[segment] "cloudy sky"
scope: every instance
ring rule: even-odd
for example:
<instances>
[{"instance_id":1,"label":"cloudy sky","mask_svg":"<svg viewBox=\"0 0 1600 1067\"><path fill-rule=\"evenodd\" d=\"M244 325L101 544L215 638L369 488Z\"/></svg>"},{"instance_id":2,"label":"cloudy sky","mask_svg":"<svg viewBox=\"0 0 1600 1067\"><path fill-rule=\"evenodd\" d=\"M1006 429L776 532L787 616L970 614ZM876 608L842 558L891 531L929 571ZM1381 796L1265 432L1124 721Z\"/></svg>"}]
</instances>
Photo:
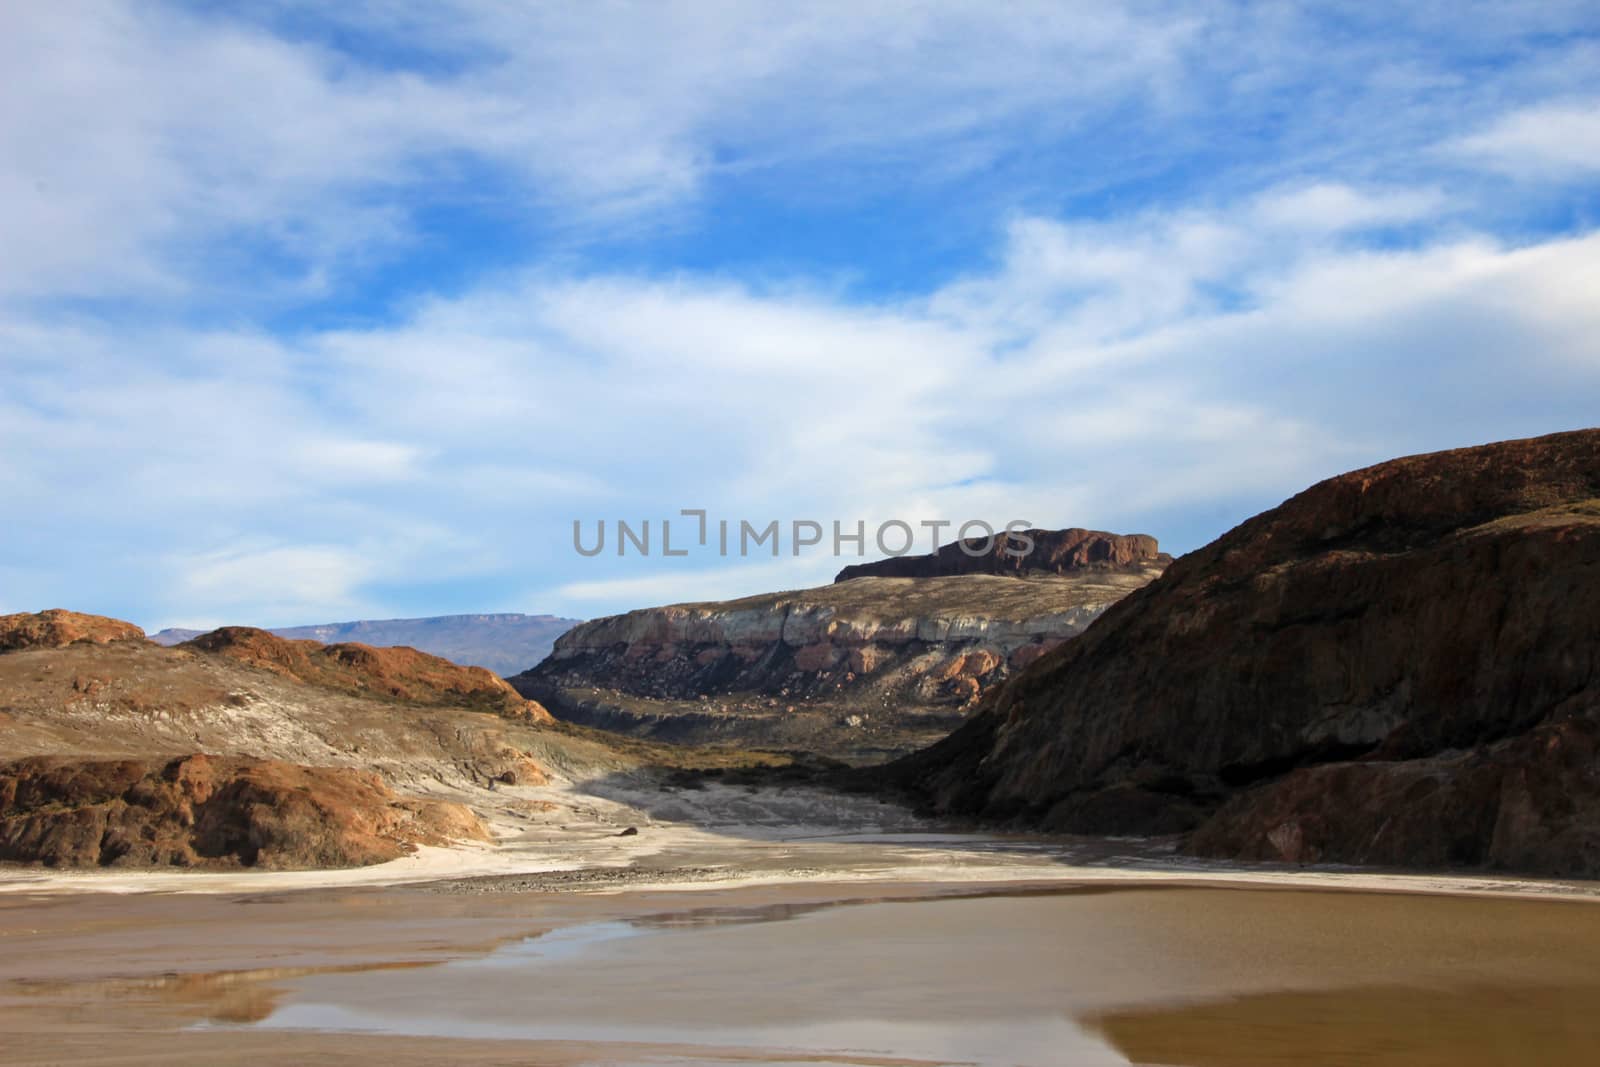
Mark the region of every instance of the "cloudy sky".
<instances>
[{"instance_id":1,"label":"cloudy sky","mask_svg":"<svg viewBox=\"0 0 1600 1067\"><path fill-rule=\"evenodd\" d=\"M296 623L485 610L575 614L825 582L844 561L824 552L745 559L578 556L572 521L660 519L691 507L736 520L1014 519L1152 533L1181 553L1320 478L1395 455L1600 424L1600 8L1578 2L1352 4L808 2L212 4L0 3L0 612L66 606L157 626Z\"/></svg>"}]
</instances>

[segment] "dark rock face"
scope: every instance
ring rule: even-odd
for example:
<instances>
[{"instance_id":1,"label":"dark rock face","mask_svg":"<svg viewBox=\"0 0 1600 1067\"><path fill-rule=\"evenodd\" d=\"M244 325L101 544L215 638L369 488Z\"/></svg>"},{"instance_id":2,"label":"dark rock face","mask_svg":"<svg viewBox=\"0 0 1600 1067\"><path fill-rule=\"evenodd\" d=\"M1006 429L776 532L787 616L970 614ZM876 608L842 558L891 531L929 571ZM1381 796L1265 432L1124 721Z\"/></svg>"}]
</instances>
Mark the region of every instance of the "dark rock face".
<instances>
[{"instance_id":1,"label":"dark rock face","mask_svg":"<svg viewBox=\"0 0 1600 1067\"><path fill-rule=\"evenodd\" d=\"M1600 771L1592 757L1600 709L1600 431L1583 431L1397 460L1321 483L1173 564L1161 578L1116 604L1083 633L987 696L977 717L948 739L889 768L891 777L940 810L1086 832L1165 832L1197 828L1188 846L1207 855L1406 864L1486 864L1565 874L1600 874Z\"/></svg>"},{"instance_id":2,"label":"dark rock face","mask_svg":"<svg viewBox=\"0 0 1600 1067\"><path fill-rule=\"evenodd\" d=\"M969 574L983 574L1021 577L1046 574L1063 575L1093 569L1136 570L1150 565L1163 566L1171 562L1171 556L1160 552L1156 538L1142 534L1123 535L1073 528L1062 530L1030 529L1017 535L999 535L989 544L980 538L953 542L928 555L898 557L844 567L835 578L836 583L863 577L927 578Z\"/></svg>"},{"instance_id":3,"label":"dark rock face","mask_svg":"<svg viewBox=\"0 0 1600 1067\"><path fill-rule=\"evenodd\" d=\"M316 768L269 760L192 755L160 764L137 759L87 760L64 757L35 757L0 765L0 860L42 863L51 866L243 866L279 869L367 865L397 858L420 844L443 844L452 838L488 839L481 822L461 805L397 797L375 773L345 768Z\"/></svg>"},{"instance_id":4,"label":"dark rock face","mask_svg":"<svg viewBox=\"0 0 1600 1067\"><path fill-rule=\"evenodd\" d=\"M1202 855L1296 862L1338 861L1395 866L1489 867L1582 876L1600 871L1600 725L1581 717L1544 725L1516 738L1467 750L1417 760L1345 762L1295 770L1267 787L1243 792L1203 825L1189 841L1189 851Z\"/></svg>"}]
</instances>

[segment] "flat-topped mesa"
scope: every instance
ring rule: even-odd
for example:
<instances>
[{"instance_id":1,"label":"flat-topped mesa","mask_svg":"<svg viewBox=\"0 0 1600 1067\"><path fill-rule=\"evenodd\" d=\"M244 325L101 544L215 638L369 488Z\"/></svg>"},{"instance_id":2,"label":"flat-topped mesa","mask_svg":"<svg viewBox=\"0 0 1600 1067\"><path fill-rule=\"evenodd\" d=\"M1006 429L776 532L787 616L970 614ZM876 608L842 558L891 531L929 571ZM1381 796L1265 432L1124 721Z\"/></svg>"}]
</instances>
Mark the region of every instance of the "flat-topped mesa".
<instances>
[{"instance_id":1,"label":"flat-topped mesa","mask_svg":"<svg viewBox=\"0 0 1600 1067\"><path fill-rule=\"evenodd\" d=\"M492 711L503 716L537 723L552 721L545 708L519 694L506 681L483 667L465 667L408 647L377 648L358 643L326 645L310 639L292 640L253 627L223 627L177 646L220 655L316 686L425 704L448 704Z\"/></svg>"},{"instance_id":2,"label":"flat-topped mesa","mask_svg":"<svg viewBox=\"0 0 1600 1067\"><path fill-rule=\"evenodd\" d=\"M1143 534L1122 535L1078 528L1059 530L1030 529L1009 535L1002 533L991 539L971 538L946 544L930 554L901 556L843 568L835 578L836 583L863 577L921 578L967 574L986 574L1019 577L1043 575L1066 575L1093 569L1141 571L1150 567L1162 568L1172 561L1170 556L1160 551L1156 538Z\"/></svg>"},{"instance_id":3,"label":"flat-topped mesa","mask_svg":"<svg viewBox=\"0 0 1600 1067\"><path fill-rule=\"evenodd\" d=\"M887 771L937 810L1079 832L1162 833L1196 828L1187 847L1210 855L1287 860L1502 867L1562 874L1600 875L1600 789L1592 773L1600 730L1600 429L1399 459L1324 481L1175 562L1162 577L1114 606L1084 633L988 694L979 713L950 738Z\"/></svg>"},{"instance_id":4,"label":"flat-topped mesa","mask_svg":"<svg viewBox=\"0 0 1600 1067\"><path fill-rule=\"evenodd\" d=\"M893 688L909 702L960 706L976 696L981 685L992 683L1083 629L1111 603L1142 585L1152 575L1108 573L1071 577L1051 576L1024 583L985 574L921 579L871 578L788 593L763 594L738 600L643 609L582 624L560 637L551 656L535 670L512 679L518 685L534 678L613 688L643 696L690 700L704 694L748 691L809 698L847 687Z\"/></svg>"},{"instance_id":5,"label":"flat-topped mesa","mask_svg":"<svg viewBox=\"0 0 1600 1067\"><path fill-rule=\"evenodd\" d=\"M1081 631L1108 606L1160 574L1162 563L1152 560L1136 566L1083 568L1063 574L1043 573L1025 580L984 573L915 578L866 577L806 590L758 595L735 600L648 608L580 624L558 639L551 656L534 669L510 679L520 692L542 701L564 719L682 739L708 740L737 734L727 718L815 713L856 728L869 715L876 724L916 720L918 729L932 729L929 712L948 727L983 691ZM801 735L792 725L772 724L738 736L746 743L803 743L834 755L849 731L821 727ZM721 715L704 736L689 727L685 713ZM900 728L884 726L885 738Z\"/></svg>"},{"instance_id":6,"label":"flat-topped mesa","mask_svg":"<svg viewBox=\"0 0 1600 1067\"><path fill-rule=\"evenodd\" d=\"M73 612L62 609L50 609L36 613L19 613L0 616L0 652L15 651L33 648L58 648L79 641L102 643L117 640L142 639L146 636L141 628L131 623L103 616Z\"/></svg>"}]
</instances>

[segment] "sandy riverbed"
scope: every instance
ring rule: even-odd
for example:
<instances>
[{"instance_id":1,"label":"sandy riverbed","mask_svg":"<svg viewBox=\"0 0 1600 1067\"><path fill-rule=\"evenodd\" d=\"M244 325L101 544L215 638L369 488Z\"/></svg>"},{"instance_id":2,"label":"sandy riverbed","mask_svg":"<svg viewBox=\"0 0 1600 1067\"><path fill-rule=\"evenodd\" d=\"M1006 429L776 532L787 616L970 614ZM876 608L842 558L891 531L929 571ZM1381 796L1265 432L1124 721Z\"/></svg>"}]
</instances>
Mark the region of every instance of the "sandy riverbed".
<instances>
[{"instance_id":1,"label":"sandy riverbed","mask_svg":"<svg viewBox=\"0 0 1600 1067\"><path fill-rule=\"evenodd\" d=\"M1600 1018L1600 900L1590 884L1337 870L1239 869L1181 862L1160 842L1078 842L943 833L876 802L792 790L776 794L713 786L709 790L571 793L551 821L502 820L496 846L438 850L357 872L0 872L0 1031L9 1035L6 1063L250 1062L264 1057L320 1062L649 1063L1273 1063L1297 1040L1325 1051L1323 1062L1507 1063L1506 1042L1534 1041L1544 1063L1587 1062L1598 1046L1582 1018ZM1409 1060L1382 1059L1373 1049L1405 1048L1406 1018L1423 1020L1437 1038Z\"/></svg>"},{"instance_id":2,"label":"sandy riverbed","mask_svg":"<svg viewBox=\"0 0 1600 1067\"><path fill-rule=\"evenodd\" d=\"M962 833L928 822L893 804L811 788L758 789L711 784L689 789L664 788L650 775L595 785L566 784L465 795L458 789L438 789L439 797L472 802L495 834L493 843L420 848L412 855L371 867L309 871L100 869L71 871L0 865L0 897L10 894L249 893L427 884L435 891L471 893L788 885L808 882L969 884L1060 883L1227 884L1600 899L1600 883L1443 873L1420 874L1349 868L1242 865L1178 857L1171 842Z\"/></svg>"}]
</instances>

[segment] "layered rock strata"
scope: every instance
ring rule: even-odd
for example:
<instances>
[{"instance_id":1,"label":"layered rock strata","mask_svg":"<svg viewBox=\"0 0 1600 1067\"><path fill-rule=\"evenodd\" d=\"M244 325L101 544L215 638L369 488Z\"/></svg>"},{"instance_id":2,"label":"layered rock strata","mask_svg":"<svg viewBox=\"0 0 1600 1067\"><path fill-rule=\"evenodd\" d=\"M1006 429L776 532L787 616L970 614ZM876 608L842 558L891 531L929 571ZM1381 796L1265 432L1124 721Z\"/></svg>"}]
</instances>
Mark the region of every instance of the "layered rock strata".
<instances>
[{"instance_id":1,"label":"layered rock strata","mask_svg":"<svg viewBox=\"0 0 1600 1067\"><path fill-rule=\"evenodd\" d=\"M737 600L643 609L582 624L560 637L549 659L510 681L519 691L549 706L561 718L677 739L802 742L827 750L836 747L821 724L798 733L776 721L787 715L818 713L840 727L840 744L885 724L934 712L948 726L985 691L1085 629L1107 607L1160 574L1163 564L1158 553L1129 564L1116 563L1024 578L978 573L919 578L864 577L803 591L759 595ZM765 724L743 732L728 728L729 714Z\"/></svg>"}]
</instances>

